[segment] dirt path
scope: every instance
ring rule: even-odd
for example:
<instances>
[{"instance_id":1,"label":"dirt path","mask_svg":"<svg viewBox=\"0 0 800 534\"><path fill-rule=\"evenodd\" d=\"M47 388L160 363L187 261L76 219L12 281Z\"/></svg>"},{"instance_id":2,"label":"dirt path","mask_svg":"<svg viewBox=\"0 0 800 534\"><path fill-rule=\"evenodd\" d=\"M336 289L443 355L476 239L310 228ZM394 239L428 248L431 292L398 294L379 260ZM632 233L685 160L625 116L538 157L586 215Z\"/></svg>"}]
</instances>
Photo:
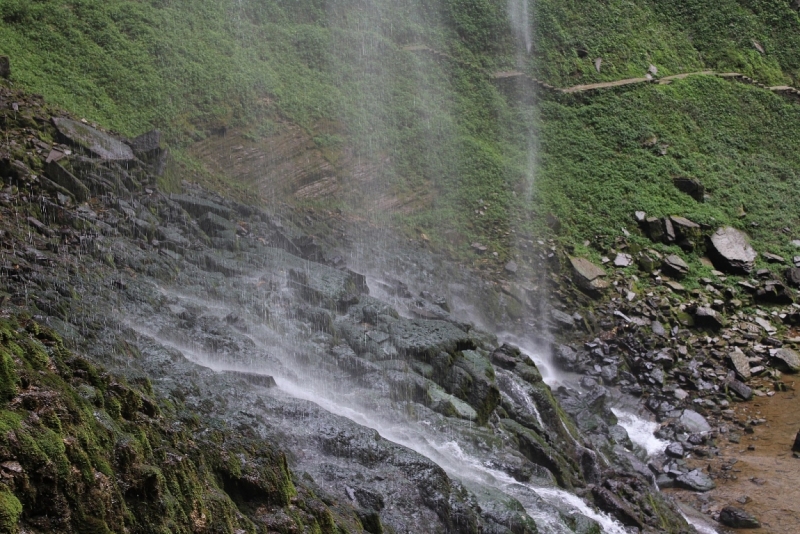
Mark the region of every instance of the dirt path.
<instances>
[{"instance_id":1,"label":"dirt path","mask_svg":"<svg viewBox=\"0 0 800 534\"><path fill-rule=\"evenodd\" d=\"M717 488L705 494L699 494L678 490L666 490L677 498L708 514L714 514L727 505L739 507L751 513L761 521L763 528L746 531L755 534L783 534L800 532L800 459L793 457L791 449L795 436L800 428L800 393L788 392L769 397L756 398L753 402L734 405L735 419L729 427L731 432L740 435L740 443L731 442L724 434L718 439L721 455L711 460L691 460L689 465L709 470L716 478ZM742 431L735 421L765 420L766 422L755 425L751 434Z\"/></svg>"},{"instance_id":2,"label":"dirt path","mask_svg":"<svg viewBox=\"0 0 800 534\"><path fill-rule=\"evenodd\" d=\"M677 80L684 79L691 76L713 76L730 79L751 85L755 85L780 95L800 97L800 90L790 86L767 86L743 74L734 72L720 73L708 70L684 73L657 78L650 77L630 78L613 81L579 85L563 88L556 87L518 71L489 72L475 64L458 59L450 55L423 45L411 45L403 47L403 50L411 52L425 52L440 58L444 58L476 69L495 79L523 78L536 85L559 93L570 94L644 83L654 83L665 85Z\"/></svg>"}]
</instances>

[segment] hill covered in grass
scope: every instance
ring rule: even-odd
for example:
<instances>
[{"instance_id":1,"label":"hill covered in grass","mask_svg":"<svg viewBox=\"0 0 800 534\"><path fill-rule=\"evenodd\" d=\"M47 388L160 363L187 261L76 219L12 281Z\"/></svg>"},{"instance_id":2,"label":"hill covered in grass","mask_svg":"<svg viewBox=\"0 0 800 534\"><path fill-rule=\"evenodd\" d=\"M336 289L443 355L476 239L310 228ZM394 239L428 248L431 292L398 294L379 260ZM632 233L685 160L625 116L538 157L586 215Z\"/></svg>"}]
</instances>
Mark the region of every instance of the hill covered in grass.
<instances>
[{"instance_id":1,"label":"hill covered in grass","mask_svg":"<svg viewBox=\"0 0 800 534\"><path fill-rule=\"evenodd\" d=\"M716 79L690 79L667 86L648 85L571 97L507 93L488 73L517 68L560 87L644 75L651 64L663 75L707 69L743 72L771 85L795 83L800 65L800 20L789 0L597 2L545 0L529 4L485 0L389 1L250 0L40 1L11 0L0 6L0 53L12 57L13 82L106 127L131 136L155 127L164 130L180 167L166 182L188 177L231 190L250 187L213 171L185 148L218 132L235 130L266 144L288 127L298 127L332 167L341 186L334 197L316 198L315 204L373 216L396 218L413 236L421 233L458 256L469 256L471 242L486 243L502 262L512 256L518 236L542 233L547 213L562 221L560 239L572 245L600 235L613 239L638 208L656 215L681 214L701 222L742 226L771 248L788 252L788 237L774 232L797 221L797 209L785 200L793 188L798 165L795 153L799 106L763 90ZM712 195L703 205L675 192L670 182L680 174L701 180ZM420 43L449 54L452 59L411 52L403 47ZM400 212L380 209L379 195L392 197L391 205L412 206ZM371 175L366 187L358 175ZM655 137L658 149L645 145Z\"/></svg>"}]
</instances>

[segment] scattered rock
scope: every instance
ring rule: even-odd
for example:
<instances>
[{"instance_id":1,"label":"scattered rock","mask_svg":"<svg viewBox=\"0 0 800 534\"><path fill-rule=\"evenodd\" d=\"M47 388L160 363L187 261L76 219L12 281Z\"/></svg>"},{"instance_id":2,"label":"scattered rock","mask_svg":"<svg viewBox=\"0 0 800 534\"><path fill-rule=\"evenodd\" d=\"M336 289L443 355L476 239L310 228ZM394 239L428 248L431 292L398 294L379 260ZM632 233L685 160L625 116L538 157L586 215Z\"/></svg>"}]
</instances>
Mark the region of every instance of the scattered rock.
<instances>
[{"instance_id":1,"label":"scattered rock","mask_svg":"<svg viewBox=\"0 0 800 534\"><path fill-rule=\"evenodd\" d=\"M729 527L739 529L761 528L761 524L755 517L744 510L731 506L726 506L721 511L719 517L719 522Z\"/></svg>"},{"instance_id":2,"label":"scattered rock","mask_svg":"<svg viewBox=\"0 0 800 534\"><path fill-rule=\"evenodd\" d=\"M746 401L752 399L753 395L752 389L742 382L736 379L734 371L730 371L725 379L724 384L727 388L737 394L741 398Z\"/></svg>"},{"instance_id":3,"label":"scattered rock","mask_svg":"<svg viewBox=\"0 0 800 534\"><path fill-rule=\"evenodd\" d=\"M716 486L716 485L710 477L698 469L683 474L677 477L675 481L679 487L699 492L705 492L713 490Z\"/></svg>"},{"instance_id":4,"label":"scattered rock","mask_svg":"<svg viewBox=\"0 0 800 534\"><path fill-rule=\"evenodd\" d=\"M688 265L678 256L674 254L664 257L663 266L664 270L676 277L684 277L689 271Z\"/></svg>"},{"instance_id":5,"label":"scattered rock","mask_svg":"<svg viewBox=\"0 0 800 534\"><path fill-rule=\"evenodd\" d=\"M710 243L712 259L717 267L723 271L736 274L748 274L752 271L757 254L750 244L748 236L743 232L731 227L724 227L717 230L710 238Z\"/></svg>"},{"instance_id":6,"label":"scattered rock","mask_svg":"<svg viewBox=\"0 0 800 534\"><path fill-rule=\"evenodd\" d=\"M786 270L784 274L787 283L791 286L796 288L800 288L800 268L794 267Z\"/></svg>"},{"instance_id":7,"label":"scattered rock","mask_svg":"<svg viewBox=\"0 0 800 534\"><path fill-rule=\"evenodd\" d=\"M560 330L569 330L573 329L575 325L573 317L570 315L557 309L551 309L550 316L556 325Z\"/></svg>"},{"instance_id":8,"label":"scattered rock","mask_svg":"<svg viewBox=\"0 0 800 534\"><path fill-rule=\"evenodd\" d=\"M661 219L654 217L648 217L644 223L645 230L648 236L652 241L656 242L660 242L664 239L665 235L665 230L663 221Z\"/></svg>"},{"instance_id":9,"label":"scattered rock","mask_svg":"<svg viewBox=\"0 0 800 534\"><path fill-rule=\"evenodd\" d=\"M518 266L514 260L508 262L505 266L505 271L511 274L516 274L518 269Z\"/></svg>"},{"instance_id":10,"label":"scattered rock","mask_svg":"<svg viewBox=\"0 0 800 534\"><path fill-rule=\"evenodd\" d=\"M633 259L630 254L620 253L615 256L614 262L615 267L622 267L622 268L630 266L633 262Z\"/></svg>"},{"instance_id":11,"label":"scattered rock","mask_svg":"<svg viewBox=\"0 0 800 534\"><path fill-rule=\"evenodd\" d=\"M751 376L751 372L749 362L747 356L737 347L732 351L730 352L728 356L733 369L740 378L747 381Z\"/></svg>"},{"instance_id":12,"label":"scattered rock","mask_svg":"<svg viewBox=\"0 0 800 534\"><path fill-rule=\"evenodd\" d=\"M231 209L210 201L191 196L179 194L173 194L169 196L171 200L179 204L188 213L197 218L201 217L207 213L211 213L229 220L233 213Z\"/></svg>"},{"instance_id":13,"label":"scattered rock","mask_svg":"<svg viewBox=\"0 0 800 534\"><path fill-rule=\"evenodd\" d=\"M781 256L767 252L765 252L761 255L770 263L785 263L785 259Z\"/></svg>"},{"instance_id":14,"label":"scattered rock","mask_svg":"<svg viewBox=\"0 0 800 534\"><path fill-rule=\"evenodd\" d=\"M725 325L723 318L716 310L708 307L698 307L695 313L695 324L700 327L707 327L717 331Z\"/></svg>"},{"instance_id":15,"label":"scattered rock","mask_svg":"<svg viewBox=\"0 0 800 534\"><path fill-rule=\"evenodd\" d=\"M574 257L569 257L575 276L575 281L578 286L593 295L597 295L609 287L609 282L605 279L606 273L603 269L584 258Z\"/></svg>"},{"instance_id":16,"label":"scattered rock","mask_svg":"<svg viewBox=\"0 0 800 534\"><path fill-rule=\"evenodd\" d=\"M667 447L665 451L666 455L673 458L683 458L685 454L685 451L681 443L677 442L671 442Z\"/></svg>"},{"instance_id":17,"label":"scattered rock","mask_svg":"<svg viewBox=\"0 0 800 534\"><path fill-rule=\"evenodd\" d=\"M786 348L778 348L772 356L775 365L780 371L795 373L800 372L800 355L792 349Z\"/></svg>"},{"instance_id":18,"label":"scattered rock","mask_svg":"<svg viewBox=\"0 0 800 534\"><path fill-rule=\"evenodd\" d=\"M576 351L567 345L557 345L554 355L556 364L563 369L570 371L574 370L578 360L578 356Z\"/></svg>"}]
</instances>

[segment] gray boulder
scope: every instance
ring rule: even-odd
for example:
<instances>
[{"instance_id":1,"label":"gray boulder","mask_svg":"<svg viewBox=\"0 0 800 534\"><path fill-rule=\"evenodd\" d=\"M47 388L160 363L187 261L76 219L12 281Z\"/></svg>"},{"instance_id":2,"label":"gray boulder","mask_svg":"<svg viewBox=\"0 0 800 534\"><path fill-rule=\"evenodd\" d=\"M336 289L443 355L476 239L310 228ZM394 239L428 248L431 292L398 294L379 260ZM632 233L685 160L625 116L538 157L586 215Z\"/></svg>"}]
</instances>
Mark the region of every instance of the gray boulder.
<instances>
[{"instance_id":1,"label":"gray boulder","mask_svg":"<svg viewBox=\"0 0 800 534\"><path fill-rule=\"evenodd\" d=\"M684 277L689 271L689 267L678 255L672 254L664 258L663 267L667 273L680 278Z\"/></svg>"},{"instance_id":2,"label":"gray boulder","mask_svg":"<svg viewBox=\"0 0 800 534\"><path fill-rule=\"evenodd\" d=\"M575 277L575 283L582 289L594 296L598 295L608 288L610 284L605 278L607 274L603 269L584 258L574 257L569 257Z\"/></svg>"},{"instance_id":3,"label":"gray boulder","mask_svg":"<svg viewBox=\"0 0 800 534\"><path fill-rule=\"evenodd\" d=\"M679 419L680 426L683 426L688 433L699 433L708 432L712 429L704 416L692 410L685 410Z\"/></svg>"},{"instance_id":4,"label":"gray boulder","mask_svg":"<svg viewBox=\"0 0 800 534\"><path fill-rule=\"evenodd\" d=\"M800 356L794 350L787 348L779 348L772 357L774 365L782 371L794 373L800 372Z\"/></svg>"},{"instance_id":5,"label":"gray boulder","mask_svg":"<svg viewBox=\"0 0 800 534\"><path fill-rule=\"evenodd\" d=\"M680 487L694 491L701 492L706 492L713 489L717 486L710 477L698 469L697 469L681 475L676 478L676 484Z\"/></svg>"},{"instance_id":6,"label":"gray boulder","mask_svg":"<svg viewBox=\"0 0 800 534\"><path fill-rule=\"evenodd\" d=\"M555 363L561 368L568 371L573 371L578 363L578 355L576 351L567 345L559 345L555 348L554 355Z\"/></svg>"},{"instance_id":7,"label":"gray boulder","mask_svg":"<svg viewBox=\"0 0 800 534\"><path fill-rule=\"evenodd\" d=\"M717 230L710 238L710 249L712 260L719 269L723 271L738 274L748 274L752 271L757 254L750 244L748 236L743 232L731 227L724 227Z\"/></svg>"},{"instance_id":8,"label":"gray boulder","mask_svg":"<svg viewBox=\"0 0 800 534\"><path fill-rule=\"evenodd\" d=\"M51 120L61 137L69 143L77 147L84 149L100 159L116 161L131 161L135 159L132 149L117 138L82 123L61 117L56 117Z\"/></svg>"},{"instance_id":9,"label":"gray boulder","mask_svg":"<svg viewBox=\"0 0 800 534\"><path fill-rule=\"evenodd\" d=\"M751 514L739 508L731 506L726 506L720 511L719 522L729 527L737 529L743 529L760 528L761 526L760 522Z\"/></svg>"},{"instance_id":10,"label":"gray boulder","mask_svg":"<svg viewBox=\"0 0 800 534\"><path fill-rule=\"evenodd\" d=\"M737 347L732 351L730 352L728 356L733 369L740 378L747 381L751 376L750 365L747 356Z\"/></svg>"}]
</instances>

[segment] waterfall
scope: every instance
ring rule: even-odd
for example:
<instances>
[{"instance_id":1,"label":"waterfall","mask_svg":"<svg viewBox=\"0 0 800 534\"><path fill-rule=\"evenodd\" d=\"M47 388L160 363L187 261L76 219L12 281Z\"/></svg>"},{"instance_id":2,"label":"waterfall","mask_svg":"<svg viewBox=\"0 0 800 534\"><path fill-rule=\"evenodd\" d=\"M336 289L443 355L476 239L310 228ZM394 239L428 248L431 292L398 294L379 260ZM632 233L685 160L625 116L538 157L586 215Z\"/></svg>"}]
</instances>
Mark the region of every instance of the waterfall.
<instances>
[{"instance_id":1,"label":"waterfall","mask_svg":"<svg viewBox=\"0 0 800 534\"><path fill-rule=\"evenodd\" d=\"M529 0L509 0L508 7L509 16L514 34L518 41L524 45L527 52L530 53L532 49L532 36L529 11Z\"/></svg>"}]
</instances>

